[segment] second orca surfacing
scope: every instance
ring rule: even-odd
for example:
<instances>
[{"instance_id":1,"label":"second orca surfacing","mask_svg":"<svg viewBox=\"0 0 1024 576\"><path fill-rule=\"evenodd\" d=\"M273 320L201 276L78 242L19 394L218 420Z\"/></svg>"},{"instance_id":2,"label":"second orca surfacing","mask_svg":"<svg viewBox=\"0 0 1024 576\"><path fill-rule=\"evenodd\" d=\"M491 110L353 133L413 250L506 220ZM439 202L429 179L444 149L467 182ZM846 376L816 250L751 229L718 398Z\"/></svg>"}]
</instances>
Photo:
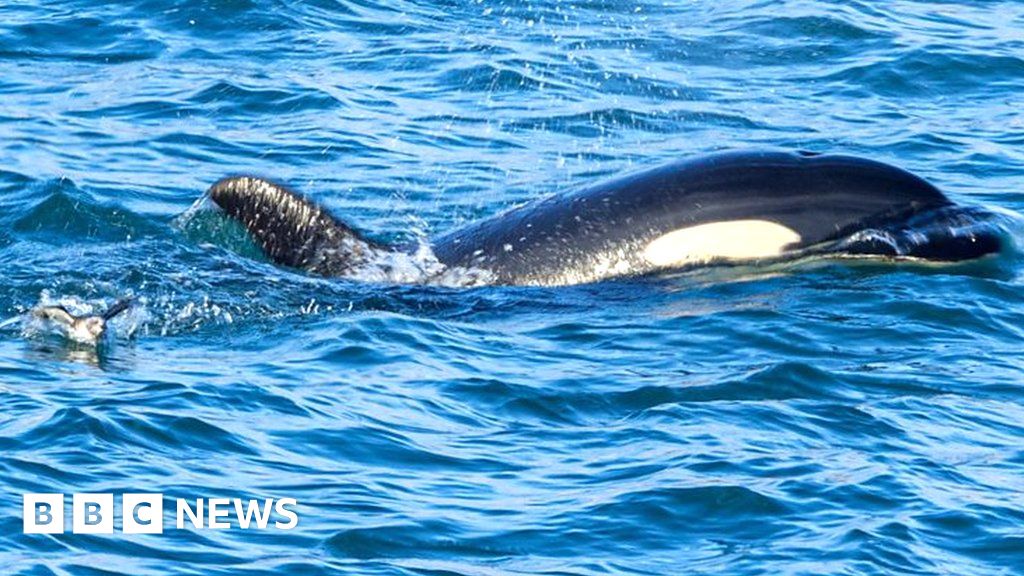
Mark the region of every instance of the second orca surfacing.
<instances>
[{"instance_id":1,"label":"second orca surfacing","mask_svg":"<svg viewBox=\"0 0 1024 576\"><path fill-rule=\"evenodd\" d=\"M869 256L951 262L973 259L1000 252L1004 240L996 227L988 224L993 214L982 209L958 205L925 180L898 167L853 156L779 151L743 151L716 153L678 161L544 198L431 238L429 246L442 266L482 272L492 285L569 285L715 263L773 261L810 255ZM269 180L248 176L226 178L210 187L209 196L226 214L242 223L272 262L332 278L354 276L381 255L415 249L373 242L313 202Z\"/></svg>"}]
</instances>

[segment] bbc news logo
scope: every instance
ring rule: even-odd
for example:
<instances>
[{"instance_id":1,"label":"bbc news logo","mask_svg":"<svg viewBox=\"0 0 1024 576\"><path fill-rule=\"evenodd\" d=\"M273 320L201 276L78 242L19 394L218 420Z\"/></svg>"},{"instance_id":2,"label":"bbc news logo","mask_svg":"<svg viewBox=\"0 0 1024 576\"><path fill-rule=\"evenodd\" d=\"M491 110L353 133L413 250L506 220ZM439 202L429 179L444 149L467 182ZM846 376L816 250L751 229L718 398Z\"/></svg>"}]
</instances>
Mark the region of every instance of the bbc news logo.
<instances>
[{"instance_id":1,"label":"bbc news logo","mask_svg":"<svg viewBox=\"0 0 1024 576\"><path fill-rule=\"evenodd\" d=\"M292 498L253 500L244 500L237 498L197 498L193 500L180 498L176 502L175 527L182 530L188 525L197 529L232 529L232 515L239 529L265 529L269 527L289 531L297 526L299 519L296 511L297 501ZM157 493L124 493L120 499L121 530L128 534L162 534L164 530L164 495ZM72 532L78 534L114 534L115 500L113 493L77 493L72 495L71 517ZM23 532L27 534L60 534L65 532L65 495L60 493L28 493L23 495Z\"/></svg>"}]
</instances>

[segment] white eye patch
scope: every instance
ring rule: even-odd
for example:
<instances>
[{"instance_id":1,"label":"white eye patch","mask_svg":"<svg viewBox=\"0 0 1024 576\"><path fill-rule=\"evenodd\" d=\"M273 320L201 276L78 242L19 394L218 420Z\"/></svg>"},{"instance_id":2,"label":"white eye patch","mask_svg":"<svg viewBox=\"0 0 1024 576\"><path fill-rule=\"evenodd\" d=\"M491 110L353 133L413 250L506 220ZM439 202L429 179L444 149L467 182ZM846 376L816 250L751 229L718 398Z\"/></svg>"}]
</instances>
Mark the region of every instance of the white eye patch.
<instances>
[{"instance_id":1,"label":"white eye patch","mask_svg":"<svg viewBox=\"0 0 1024 576\"><path fill-rule=\"evenodd\" d=\"M711 261L716 259L741 260L777 256L783 253L786 246L800 242L801 236L793 230L780 224L763 220L750 219L709 223L678 229L660 236L649 243L641 254L652 265L664 267Z\"/></svg>"}]
</instances>

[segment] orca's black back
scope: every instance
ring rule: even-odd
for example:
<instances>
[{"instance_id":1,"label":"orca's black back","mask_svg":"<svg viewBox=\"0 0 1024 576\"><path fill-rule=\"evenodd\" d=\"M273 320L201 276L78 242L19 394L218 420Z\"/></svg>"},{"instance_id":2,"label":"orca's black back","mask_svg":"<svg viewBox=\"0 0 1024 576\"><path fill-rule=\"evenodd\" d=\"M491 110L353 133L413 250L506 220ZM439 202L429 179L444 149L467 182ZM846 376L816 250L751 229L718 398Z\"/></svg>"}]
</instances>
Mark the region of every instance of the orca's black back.
<instances>
[{"instance_id":1,"label":"orca's black back","mask_svg":"<svg viewBox=\"0 0 1024 576\"><path fill-rule=\"evenodd\" d=\"M436 256L446 265L484 268L496 274L499 282L517 283L523 278L541 278L567 268L598 251L637 245L677 229L709 223L753 219L777 223L796 232L802 238L794 250L839 238L859 229L900 221L922 211L952 204L937 188L911 173L886 164L849 156L768 151L743 151L713 154L672 163L538 201L440 236L432 243Z\"/></svg>"}]
</instances>

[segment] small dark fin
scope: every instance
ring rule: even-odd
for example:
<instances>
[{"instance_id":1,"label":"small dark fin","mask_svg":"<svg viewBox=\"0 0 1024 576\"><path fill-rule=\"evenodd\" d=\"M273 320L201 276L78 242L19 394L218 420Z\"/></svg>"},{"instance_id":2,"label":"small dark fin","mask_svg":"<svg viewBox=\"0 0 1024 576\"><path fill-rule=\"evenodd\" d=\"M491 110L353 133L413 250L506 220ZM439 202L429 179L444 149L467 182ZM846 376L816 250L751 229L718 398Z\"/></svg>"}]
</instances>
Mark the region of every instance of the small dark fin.
<instances>
[{"instance_id":1,"label":"small dark fin","mask_svg":"<svg viewBox=\"0 0 1024 576\"><path fill-rule=\"evenodd\" d=\"M209 197L230 216L242 223L260 246L269 259L278 264L302 269L325 276L343 275L366 261L373 251L383 248L363 238L354 230L311 201L275 183L257 177L230 177L215 183L209 190Z\"/></svg>"},{"instance_id":2,"label":"small dark fin","mask_svg":"<svg viewBox=\"0 0 1024 576\"><path fill-rule=\"evenodd\" d=\"M130 308L134 301L132 298L124 298L116 302L107 310L103 313L102 317L104 321L108 321Z\"/></svg>"}]
</instances>

